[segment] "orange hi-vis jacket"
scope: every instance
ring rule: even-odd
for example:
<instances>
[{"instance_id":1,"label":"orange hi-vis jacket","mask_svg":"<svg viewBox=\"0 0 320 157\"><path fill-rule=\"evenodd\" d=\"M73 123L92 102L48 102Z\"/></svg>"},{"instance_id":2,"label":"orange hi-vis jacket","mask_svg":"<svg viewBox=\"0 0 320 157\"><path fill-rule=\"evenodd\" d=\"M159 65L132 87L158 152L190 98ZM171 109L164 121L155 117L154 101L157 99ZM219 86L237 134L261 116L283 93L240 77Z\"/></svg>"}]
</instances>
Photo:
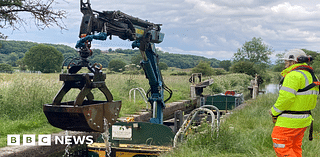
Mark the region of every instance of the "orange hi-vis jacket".
<instances>
[{"instance_id":1,"label":"orange hi-vis jacket","mask_svg":"<svg viewBox=\"0 0 320 157\"><path fill-rule=\"evenodd\" d=\"M271 109L273 116L279 116L276 121L275 126L283 127L288 128L303 128L309 126L313 120L312 116L309 114L293 114L285 113L281 114L282 112L287 111L309 111L315 108L317 100L317 96L319 93L319 88L317 85L309 90L302 92L297 91L304 88L313 82L312 76L309 71L303 70L292 70L299 66L307 66L307 63L299 63L291 66L282 71L281 75L285 78L283 84L280 89L278 98L276 102Z\"/></svg>"}]
</instances>

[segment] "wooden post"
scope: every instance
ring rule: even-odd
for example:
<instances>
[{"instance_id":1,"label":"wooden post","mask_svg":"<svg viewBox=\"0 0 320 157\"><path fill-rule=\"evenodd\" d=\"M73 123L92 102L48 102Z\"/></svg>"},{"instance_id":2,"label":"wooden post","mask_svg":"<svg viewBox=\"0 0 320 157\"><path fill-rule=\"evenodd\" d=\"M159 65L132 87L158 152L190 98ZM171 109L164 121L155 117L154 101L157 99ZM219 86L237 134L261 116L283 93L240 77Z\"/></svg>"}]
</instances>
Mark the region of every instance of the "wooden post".
<instances>
[{"instance_id":1,"label":"wooden post","mask_svg":"<svg viewBox=\"0 0 320 157\"><path fill-rule=\"evenodd\" d=\"M256 76L258 76L256 73L255 78L252 85L253 90L252 95L252 99L254 99L258 96L259 90L258 81L258 77Z\"/></svg>"}]
</instances>

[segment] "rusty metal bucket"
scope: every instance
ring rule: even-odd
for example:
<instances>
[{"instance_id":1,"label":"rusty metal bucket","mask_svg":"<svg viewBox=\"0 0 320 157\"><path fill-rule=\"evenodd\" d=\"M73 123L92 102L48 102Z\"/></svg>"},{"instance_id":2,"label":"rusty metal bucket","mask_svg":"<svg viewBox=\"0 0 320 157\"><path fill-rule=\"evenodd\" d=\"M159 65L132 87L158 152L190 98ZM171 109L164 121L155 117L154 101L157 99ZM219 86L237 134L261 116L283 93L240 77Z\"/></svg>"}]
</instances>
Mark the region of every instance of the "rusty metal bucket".
<instances>
[{"instance_id":1,"label":"rusty metal bucket","mask_svg":"<svg viewBox=\"0 0 320 157\"><path fill-rule=\"evenodd\" d=\"M84 101L82 106L74 107L74 100L69 102L65 102L58 105L47 104L43 105L43 110L48 120L51 125L65 130L79 131L96 132L104 132L104 118L106 118L108 122L107 123L109 126L116 122L119 112L121 108L121 101L115 101L111 102L103 101L92 101L89 105L89 101Z\"/></svg>"},{"instance_id":2,"label":"rusty metal bucket","mask_svg":"<svg viewBox=\"0 0 320 157\"><path fill-rule=\"evenodd\" d=\"M48 120L51 125L65 130L79 131L96 132L105 132L104 121L107 120L106 124L110 126L115 123L119 114L121 107L121 101L113 101L112 95L106 86L104 81L106 77L105 78L105 74L95 74L60 74L60 80L64 82L63 86L55 97L52 104L43 104L43 110ZM80 92L74 101L65 102L61 102L64 96L71 88L77 88L81 90ZM107 101L95 101L91 90L95 88L99 88L101 92L106 96ZM88 99L83 99L86 97Z\"/></svg>"}]
</instances>

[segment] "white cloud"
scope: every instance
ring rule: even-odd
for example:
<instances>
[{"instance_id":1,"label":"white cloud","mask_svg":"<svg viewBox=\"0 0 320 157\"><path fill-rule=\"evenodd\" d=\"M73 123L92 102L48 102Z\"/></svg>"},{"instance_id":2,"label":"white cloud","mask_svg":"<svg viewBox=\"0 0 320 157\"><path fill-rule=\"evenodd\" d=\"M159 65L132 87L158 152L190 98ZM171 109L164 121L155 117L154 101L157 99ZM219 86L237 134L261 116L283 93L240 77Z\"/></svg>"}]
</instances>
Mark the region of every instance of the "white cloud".
<instances>
[{"instance_id":1,"label":"white cloud","mask_svg":"<svg viewBox=\"0 0 320 157\"><path fill-rule=\"evenodd\" d=\"M274 30L269 29L265 28L264 28L260 25L254 27L253 26L251 30L260 37L265 38L263 37L277 39L278 37L278 35L276 31Z\"/></svg>"},{"instance_id":2,"label":"white cloud","mask_svg":"<svg viewBox=\"0 0 320 157\"><path fill-rule=\"evenodd\" d=\"M221 59L218 57L231 57L245 42L250 40L254 37L260 37L277 51L299 47L314 50L320 49L319 45L320 39L320 2L308 0L303 1L299 0L263 0L265 1L252 0L173 0L150 1L146 0L134 1L130 0L112 1L106 1L90 0L92 9L99 11L107 11L120 10L125 13L151 22L163 24L162 31L165 35L164 42L156 46L164 48L168 52L182 53L206 56ZM67 18L64 22L69 30L60 32L57 26L40 32L33 27L27 28L28 32L22 31L15 31L12 35L10 30L1 30L2 33L6 33L10 39L17 40L26 40L38 42L67 43L73 47L78 38L79 29L82 17L79 1L71 0L60 0L56 7L68 11ZM92 41L93 48L107 49L111 47L130 48L132 42L123 41L114 36L112 41ZM28 25L33 25L33 21Z\"/></svg>"},{"instance_id":3,"label":"white cloud","mask_svg":"<svg viewBox=\"0 0 320 157\"><path fill-rule=\"evenodd\" d=\"M197 11L204 13L219 13L223 9L226 7L216 5L216 4L202 0L185 0L185 2L192 4Z\"/></svg>"},{"instance_id":4,"label":"white cloud","mask_svg":"<svg viewBox=\"0 0 320 157\"><path fill-rule=\"evenodd\" d=\"M286 2L281 4L280 4L276 6L271 7L271 10L276 13L280 13L293 14L309 14L313 12L308 12L304 7L297 5L292 5L288 2Z\"/></svg>"},{"instance_id":5,"label":"white cloud","mask_svg":"<svg viewBox=\"0 0 320 157\"><path fill-rule=\"evenodd\" d=\"M234 51L196 51L194 50L188 51L175 47L161 47L161 50L167 52L181 54L188 54L192 55L203 56L209 58L218 58L222 60L226 60L230 59L231 56L233 56Z\"/></svg>"},{"instance_id":6,"label":"white cloud","mask_svg":"<svg viewBox=\"0 0 320 157\"><path fill-rule=\"evenodd\" d=\"M218 37L219 41L224 42L222 43L226 43L228 41L226 39L222 37Z\"/></svg>"},{"instance_id":7,"label":"white cloud","mask_svg":"<svg viewBox=\"0 0 320 157\"><path fill-rule=\"evenodd\" d=\"M201 41L205 44L204 45L208 46L212 46L212 44L211 44L209 39L207 38L209 37L203 36L199 37L204 41Z\"/></svg>"},{"instance_id":8,"label":"white cloud","mask_svg":"<svg viewBox=\"0 0 320 157\"><path fill-rule=\"evenodd\" d=\"M313 20L317 20L318 21L320 17L320 11L319 4L315 5L311 5L313 4L307 6L302 3L300 4L292 5L292 4L288 2L284 2L284 3L279 4L270 8L271 12L273 15L272 17L279 19L283 20L281 21L286 21L290 20L294 22L297 21L301 22L302 21L307 21L311 19Z\"/></svg>"}]
</instances>

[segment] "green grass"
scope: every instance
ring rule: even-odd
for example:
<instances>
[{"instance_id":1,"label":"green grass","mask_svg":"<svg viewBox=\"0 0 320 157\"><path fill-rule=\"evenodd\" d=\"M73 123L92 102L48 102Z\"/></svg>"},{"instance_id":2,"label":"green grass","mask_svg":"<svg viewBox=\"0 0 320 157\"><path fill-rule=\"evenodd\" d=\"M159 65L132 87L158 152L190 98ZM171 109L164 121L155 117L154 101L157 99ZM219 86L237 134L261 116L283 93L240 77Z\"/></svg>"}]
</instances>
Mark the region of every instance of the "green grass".
<instances>
[{"instance_id":1,"label":"green grass","mask_svg":"<svg viewBox=\"0 0 320 157\"><path fill-rule=\"evenodd\" d=\"M33 133L31 134L49 133L61 131L62 130L49 125L45 116L42 111L42 105L46 103L51 103L53 99L61 84L55 76L58 76L54 74L40 74L42 75L34 74L0 74L0 127L1 125L0 134L0 147L6 146L6 142L7 134L22 134Z\"/></svg>"},{"instance_id":2,"label":"green grass","mask_svg":"<svg viewBox=\"0 0 320 157\"><path fill-rule=\"evenodd\" d=\"M276 156L272 147L273 143L271 139L271 135L274 124L272 122L271 117L268 113L268 111L276 100L278 95L274 94L268 94L266 95L262 95L255 100L249 101L246 103L250 104L241 110L235 112L223 123L221 125L219 137L215 136L217 132L202 134L195 134L190 137L171 152L161 156L166 157L196 157L200 156L205 157L211 157L215 156L224 157L244 157L251 156L272 157ZM313 116L315 120L314 129L314 139L311 143L308 139L308 128L305 134L302 147L304 157L312 157L319 156L320 152L320 108L319 104L313 112Z\"/></svg>"},{"instance_id":3,"label":"green grass","mask_svg":"<svg viewBox=\"0 0 320 157\"><path fill-rule=\"evenodd\" d=\"M31 74L25 73L3 74L1 72L0 77L0 135L0 147L6 146L6 140L7 134L27 134L25 133L39 134L57 132L62 130L53 127L49 124L42 110L42 105L45 104L52 103L53 99L61 87L63 82L59 81L59 74ZM113 96L114 100L122 100L122 106L120 116L123 116L134 113L146 107L146 105L140 95L141 94L136 93L136 103L133 103L133 99L129 101L129 90L133 88L142 87L146 92L149 88L149 84L144 75L129 75L117 73L118 74L107 74L106 84ZM173 91L173 96L167 103L190 99L190 90L189 75L183 76L171 76L170 73L176 71L176 69L172 70L168 70L163 72L164 83ZM74 101L76 97L79 93L79 89L73 89L67 93L61 102ZM98 89L94 89L93 92L96 100L105 100L104 96ZM204 94L211 94L211 87L204 88ZM217 76L214 77L215 81L219 81L219 79L224 79L228 77L221 78ZM165 98L169 96L165 91ZM209 78L203 78L204 81ZM230 88L234 88L231 85Z\"/></svg>"},{"instance_id":4,"label":"green grass","mask_svg":"<svg viewBox=\"0 0 320 157\"><path fill-rule=\"evenodd\" d=\"M29 133L36 134L58 132L61 130L51 126L48 122L42 110L42 105L45 104L52 103L53 99L61 87L63 82L59 81L59 74L37 74L16 73L12 74L0 74L0 135L0 147L6 146L6 140L7 134L24 134ZM120 114L120 116L137 112L137 111L146 107L146 105L140 95L136 93L136 103L133 103L133 99L129 101L129 89L140 87L147 91L149 87L148 80L143 75L108 74L106 81L107 86L113 95L114 100L122 100L122 108ZM189 98L189 86L188 77L168 76L164 76L165 82L174 92L174 95L168 103ZM66 94L62 101L62 102L69 101L74 101L80 91L77 89L73 89ZM106 100L103 94L98 89L94 89L93 92L96 100ZM167 97L168 93L164 96Z\"/></svg>"}]
</instances>

